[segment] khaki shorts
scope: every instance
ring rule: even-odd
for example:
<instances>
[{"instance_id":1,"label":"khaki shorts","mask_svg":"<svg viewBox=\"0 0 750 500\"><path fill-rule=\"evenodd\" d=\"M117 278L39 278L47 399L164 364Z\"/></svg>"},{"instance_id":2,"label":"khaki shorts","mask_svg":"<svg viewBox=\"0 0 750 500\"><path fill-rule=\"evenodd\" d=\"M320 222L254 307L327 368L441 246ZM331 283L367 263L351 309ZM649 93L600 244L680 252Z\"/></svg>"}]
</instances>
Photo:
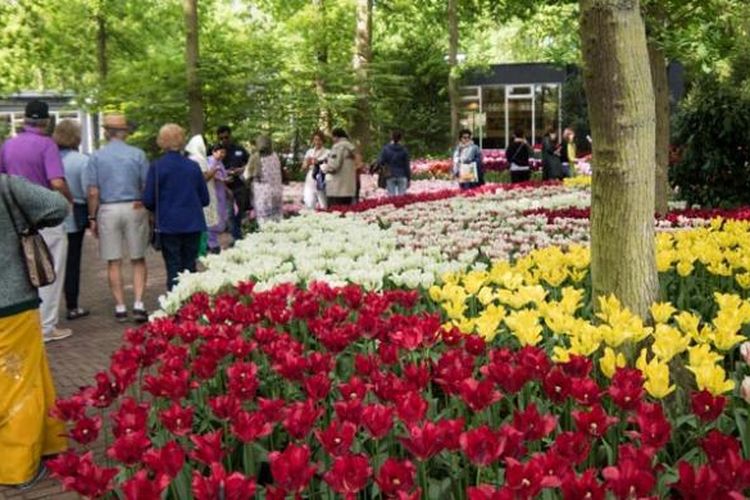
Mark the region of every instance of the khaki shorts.
<instances>
[{"instance_id":1,"label":"khaki shorts","mask_svg":"<svg viewBox=\"0 0 750 500\"><path fill-rule=\"evenodd\" d=\"M100 255L103 260L118 260L123 258L123 240L125 241L130 259L140 259L145 257L145 253L149 240L149 222L148 211L144 208L134 208L134 202L102 204L99 210L97 220L99 235Z\"/></svg>"}]
</instances>

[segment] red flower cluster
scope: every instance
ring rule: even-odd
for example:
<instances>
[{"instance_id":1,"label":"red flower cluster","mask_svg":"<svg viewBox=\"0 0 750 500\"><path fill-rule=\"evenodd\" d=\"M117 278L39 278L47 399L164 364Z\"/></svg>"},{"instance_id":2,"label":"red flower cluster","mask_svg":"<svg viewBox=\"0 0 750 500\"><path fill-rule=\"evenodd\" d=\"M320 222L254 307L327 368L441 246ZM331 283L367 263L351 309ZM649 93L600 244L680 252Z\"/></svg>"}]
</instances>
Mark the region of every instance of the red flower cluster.
<instances>
[{"instance_id":1,"label":"red flower cluster","mask_svg":"<svg viewBox=\"0 0 750 500\"><path fill-rule=\"evenodd\" d=\"M468 499L533 498L544 490L557 489L564 498L645 497L670 490L658 491L662 464L669 466L666 450L674 430L660 403L645 401L641 372L621 367L606 385L594 378L590 359L573 356L568 363L555 365L540 347L489 347L479 338L441 329L441 318L422 309L417 292L368 293L355 286L336 288L314 282L307 290L288 285L257 293L250 282L213 298L198 293L173 317L161 318L126 334L124 345L114 353L110 369L97 375L95 384L58 403L53 414L70 422L69 436L84 448L98 438L104 423L112 436L106 454L118 467L106 468L95 465L91 452L61 454L49 466L67 489L95 499L116 490L125 499L180 498L190 489L196 499L250 499L258 492L270 499L302 498L323 490L352 499L378 491L388 499L416 499L441 484L452 492L464 490ZM679 464L680 479L672 487L682 494L699 488L720 499L740 494L750 486L750 462L742 459L736 439L713 430L701 443L710 465ZM722 413L726 401L701 391L691 397L694 416L708 426ZM106 407L110 413L106 420L97 416ZM505 481L496 483L502 468Z\"/></svg>"},{"instance_id":2,"label":"red flower cluster","mask_svg":"<svg viewBox=\"0 0 750 500\"><path fill-rule=\"evenodd\" d=\"M682 219L701 219L708 220L719 217L732 220L750 220L750 207L741 207L733 209L682 209L672 210L663 217L657 216L658 219L668 221L674 226L679 226ZM540 208L523 211L521 215L528 216L532 216L537 215L546 216L548 224L554 224L557 219L590 219L590 208L567 207L559 209L552 209Z\"/></svg>"}]
</instances>

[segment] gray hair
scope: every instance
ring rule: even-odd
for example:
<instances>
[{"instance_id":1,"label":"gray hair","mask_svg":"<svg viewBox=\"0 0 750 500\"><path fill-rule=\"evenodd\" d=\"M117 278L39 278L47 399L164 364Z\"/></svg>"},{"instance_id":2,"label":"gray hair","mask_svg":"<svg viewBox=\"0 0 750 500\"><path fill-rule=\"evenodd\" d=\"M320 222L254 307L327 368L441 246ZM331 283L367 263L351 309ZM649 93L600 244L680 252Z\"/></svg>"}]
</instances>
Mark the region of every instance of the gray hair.
<instances>
[{"instance_id":1,"label":"gray hair","mask_svg":"<svg viewBox=\"0 0 750 500\"><path fill-rule=\"evenodd\" d=\"M259 135L256 139L256 146L258 153L262 156L267 156L273 153L272 142L270 137L266 135Z\"/></svg>"}]
</instances>

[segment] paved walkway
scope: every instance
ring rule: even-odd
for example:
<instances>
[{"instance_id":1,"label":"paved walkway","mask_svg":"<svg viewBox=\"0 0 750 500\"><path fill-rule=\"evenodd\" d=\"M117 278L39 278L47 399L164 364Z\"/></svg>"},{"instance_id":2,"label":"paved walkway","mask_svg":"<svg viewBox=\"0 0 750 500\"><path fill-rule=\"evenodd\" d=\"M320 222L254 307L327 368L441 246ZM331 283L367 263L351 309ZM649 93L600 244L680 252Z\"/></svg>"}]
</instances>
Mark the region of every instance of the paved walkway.
<instances>
[{"instance_id":1,"label":"paved walkway","mask_svg":"<svg viewBox=\"0 0 750 500\"><path fill-rule=\"evenodd\" d=\"M75 334L68 339L47 344L47 351L59 396L68 396L82 386L91 384L95 373L108 367L110 354L119 346L123 332L135 324L131 322L122 324L115 321L113 316L114 304L108 288L105 264L98 259L96 241L87 236L83 254L80 305L92 311L90 316L71 322L62 321L61 326L73 328ZM33 489L25 492L0 487L0 499L17 500L43 499L70 500L79 498L76 494L63 493L57 481L50 479L41 483ZM166 279L163 262L160 255L150 249L147 258L149 274L145 304L151 310L156 309L158 296L164 292ZM125 264L126 301L132 306L132 288L129 265ZM64 306L61 310L64 318Z\"/></svg>"}]
</instances>

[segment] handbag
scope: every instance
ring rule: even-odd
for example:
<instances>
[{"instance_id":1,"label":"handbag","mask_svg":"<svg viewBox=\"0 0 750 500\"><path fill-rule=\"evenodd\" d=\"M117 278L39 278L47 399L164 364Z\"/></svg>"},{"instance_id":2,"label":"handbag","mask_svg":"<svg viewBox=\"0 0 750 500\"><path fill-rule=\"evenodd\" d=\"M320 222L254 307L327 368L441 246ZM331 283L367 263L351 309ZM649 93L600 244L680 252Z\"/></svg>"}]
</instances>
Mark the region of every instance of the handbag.
<instances>
[{"instance_id":1,"label":"handbag","mask_svg":"<svg viewBox=\"0 0 750 500\"><path fill-rule=\"evenodd\" d=\"M159 183L158 170L156 165L154 165L155 181L156 184L155 189L155 215L154 222L152 230L151 239L151 246L157 251L161 251L162 247L161 237L160 232L158 227L159 221Z\"/></svg>"},{"instance_id":2,"label":"handbag","mask_svg":"<svg viewBox=\"0 0 750 500\"><path fill-rule=\"evenodd\" d=\"M9 183L7 176L3 176L3 191L2 195L3 201L20 243L21 256L31 285L37 288L52 284L56 279L53 259L48 247L41 235L18 203ZM17 207L23 218L26 226L25 230L20 228L14 216L11 204ZM10 195L11 203L9 205L6 193Z\"/></svg>"}]
</instances>

